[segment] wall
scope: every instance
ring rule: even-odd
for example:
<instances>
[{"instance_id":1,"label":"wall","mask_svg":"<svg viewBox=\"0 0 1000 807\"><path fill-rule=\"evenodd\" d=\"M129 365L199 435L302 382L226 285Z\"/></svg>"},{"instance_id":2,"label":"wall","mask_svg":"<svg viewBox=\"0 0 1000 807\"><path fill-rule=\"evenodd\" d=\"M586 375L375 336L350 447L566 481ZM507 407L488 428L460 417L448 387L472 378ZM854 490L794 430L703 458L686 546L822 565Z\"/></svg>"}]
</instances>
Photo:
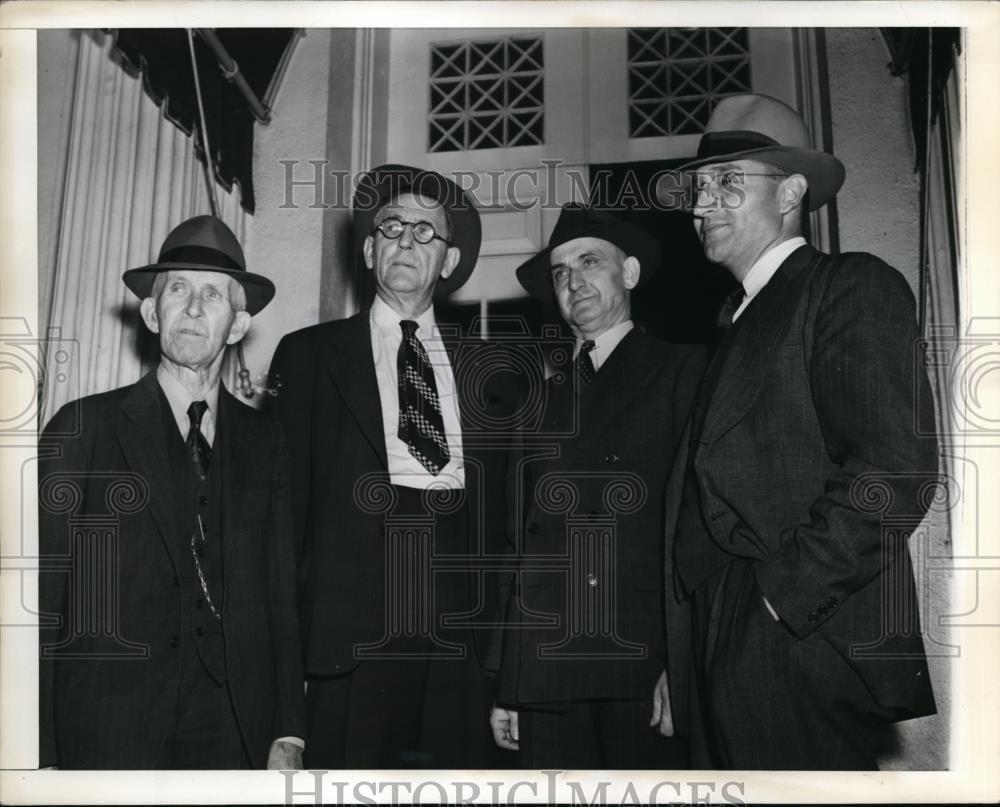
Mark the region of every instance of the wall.
<instances>
[{"instance_id":1,"label":"wall","mask_svg":"<svg viewBox=\"0 0 1000 807\"><path fill-rule=\"evenodd\" d=\"M913 170L915 155L909 124L906 79L891 77L887 67L889 55L880 33L874 29L830 28L826 30L834 151L847 168L847 178L838 198L841 251L869 251L881 257L902 272L916 293L919 267L919 177Z\"/></svg>"},{"instance_id":2,"label":"wall","mask_svg":"<svg viewBox=\"0 0 1000 807\"><path fill-rule=\"evenodd\" d=\"M296 44L273 106L271 123L255 127L254 154L254 181L257 208L249 223L245 251L248 269L270 277L278 289L274 300L254 321L244 344L247 366L256 385L264 383L272 354L281 335L319 321L325 209L321 191L309 185L287 188L286 171L296 180L311 180L315 172L309 161L326 159L328 116L337 112L329 106L331 67L331 30L311 29ZM296 162L288 169L281 160Z\"/></svg>"},{"instance_id":3,"label":"wall","mask_svg":"<svg viewBox=\"0 0 1000 807\"><path fill-rule=\"evenodd\" d=\"M919 176L913 171L915 155L910 129L906 79L892 77L888 70L889 54L878 30L833 28L826 30L834 151L847 167L847 178L838 198L841 251L870 251L900 270L916 295L919 289ZM952 648L947 646L948 636L941 626L950 610L951 574L926 572L932 558L949 558L951 549L946 513L937 513L928 518L910 540L921 598L921 617L938 708L937 716L899 724L898 745L880 761L885 769L940 769L948 766L948 723L951 711Z\"/></svg>"}]
</instances>

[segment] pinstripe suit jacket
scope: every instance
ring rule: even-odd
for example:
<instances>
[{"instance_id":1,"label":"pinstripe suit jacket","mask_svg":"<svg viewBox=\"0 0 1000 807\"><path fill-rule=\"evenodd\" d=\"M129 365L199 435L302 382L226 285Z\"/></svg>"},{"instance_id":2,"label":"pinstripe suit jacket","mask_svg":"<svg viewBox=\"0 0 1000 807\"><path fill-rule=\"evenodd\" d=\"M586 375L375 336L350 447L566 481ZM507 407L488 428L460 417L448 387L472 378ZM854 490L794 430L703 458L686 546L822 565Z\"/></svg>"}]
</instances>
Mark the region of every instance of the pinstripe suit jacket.
<instances>
[{"instance_id":1,"label":"pinstripe suit jacket","mask_svg":"<svg viewBox=\"0 0 1000 807\"><path fill-rule=\"evenodd\" d=\"M916 594L907 539L928 509L938 477L933 403L923 366L912 295L902 275L869 253L828 256L804 245L787 259L749 307L721 367L693 460L704 516L713 541L728 557L752 560L757 583L788 629L801 639L818 630L841 653L845 669L829 671L829 686L836 688L839 675L860 675L878 704L902 719L935 712L920 630ZM672 552L667 553L669 643L685 644L691 626L677 590ZM678 453L667 495L668 540L679 512L688 452L685 445ZM686 721L688 669L672 664L669 677L681 727Z\"/></svg>"}]
</instances>

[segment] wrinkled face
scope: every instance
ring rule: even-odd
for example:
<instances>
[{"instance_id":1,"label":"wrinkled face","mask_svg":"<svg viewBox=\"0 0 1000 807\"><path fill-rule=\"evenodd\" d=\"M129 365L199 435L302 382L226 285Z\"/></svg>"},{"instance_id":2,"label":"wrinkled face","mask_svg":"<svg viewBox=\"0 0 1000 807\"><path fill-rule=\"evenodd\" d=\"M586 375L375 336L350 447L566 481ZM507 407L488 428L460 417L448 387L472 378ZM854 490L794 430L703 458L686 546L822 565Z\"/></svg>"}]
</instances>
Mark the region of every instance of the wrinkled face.
<instances>
[{"instance_id":1,"label":"wrinkled face","mask_svg":"<svg viewBox=\"0 0 1000 807\"><path fill-rule=\"evenodd\" d=\"M626 257L625 253L612 243L599 238L581 237L555 247L550 254L551 279L560 314L578 337L593 338L630 317L629 291L637 284L640 274L639 262L633 257Z\"/></svg>"},{"instance_id":2,"label":"wrinkled face","mask_svg":"<svg viewBox=\"0 0 1000 807\"><path fill-rule=\"evenodd\" d=\"M226 344L234 344L242 338L249 326L250 316L244 311L237 311L234 306L236 282L223 273L188 270L175 270L167 273L157 295L143 300L141 310L144 321L152 332L158 333L162 355L173 363L195 370L208 367L220 356Z\"/></svg>"},{"instance_id":3,"label":"wrinkled face","mask_svg":"<svg viewBox=\"0 0 1000 807\"><path fill-rule=\"evenodd\" d=\"M402 234L396 239L390 239L377 230L365 240L364 255L367 266L374 271L377 290L393 297L420 298L432 296L439 277L448 278L460 258L459 250L436 238L425 244L419 243L414 236L412 227L404 227ZM432 225L437 234L446 239L451 240L445 211L440 205L425 197L406 193L381 208L376 215L373 224L377 225L389 218L412 224L426 222Z\"/></svg>"},{"instance_id":4,"label":"wrinkled face","mask_svg":"<svg viewBox=\"0 0 1000 807\"><path fill-rule=\"evenodd\" d=\"M740 279L780 234L782 225L780 206L781 181L774 176L776 169L772 166L752 160L739 160L731 162L708 165L698 169L696 175L697 196L694 211L694 225L708 260L726 267Z\"/></svg>"}]
</instances>

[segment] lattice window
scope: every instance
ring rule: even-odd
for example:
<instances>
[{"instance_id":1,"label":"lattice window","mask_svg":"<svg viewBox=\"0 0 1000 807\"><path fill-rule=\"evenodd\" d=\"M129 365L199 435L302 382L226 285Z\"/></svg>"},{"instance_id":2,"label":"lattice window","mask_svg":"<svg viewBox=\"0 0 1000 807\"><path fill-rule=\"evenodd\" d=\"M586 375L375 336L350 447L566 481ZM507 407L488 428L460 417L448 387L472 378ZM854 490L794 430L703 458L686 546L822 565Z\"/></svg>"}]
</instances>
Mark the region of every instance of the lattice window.
<instances>
[{"instance_id":1,"label":"lattice window","mask_svg":"<svg viewBox=\"0 0 1000 807\"><path fill-rule=\"evenodd\" d=\"M727 96L751 91L750 58L747 28L709 28L687 29L642 28L628 30L629 124L629 135L634 138L701 133L717 100Z\"/></svg>"},{"instance_id":2,"label":"lattice window","mask_svg":"<svg viewBox=\"0 0 1000 807\"><path fill-rule=\"evenodd\" d=\"M510 37L501 39L431 45L431 58L429 132L429 152L440 152L536 145L544 143L543 45L541 37Z\"/></svg>"}]
</instances>

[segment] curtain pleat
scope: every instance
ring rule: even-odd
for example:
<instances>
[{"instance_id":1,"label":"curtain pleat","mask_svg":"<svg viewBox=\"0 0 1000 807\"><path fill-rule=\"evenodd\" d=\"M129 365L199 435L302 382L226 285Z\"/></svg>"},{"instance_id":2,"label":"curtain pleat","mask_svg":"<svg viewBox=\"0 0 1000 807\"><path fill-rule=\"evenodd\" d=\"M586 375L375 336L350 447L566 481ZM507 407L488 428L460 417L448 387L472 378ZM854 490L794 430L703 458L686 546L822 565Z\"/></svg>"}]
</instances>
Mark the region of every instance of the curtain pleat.
<instances>
[{"instance_id":1,"label":"curtain pleat","mask_svg":"<svg viewBox=\"0 0 1000 807\"><path fill-rule=\"evenodd\" d=\"M170 123L143 90L141 78L130 77L116 62L109 37L97 31L81 36L70 129L67 175L59 220L59 238L50 312L50 339L46 347L46 371L42 394L42 425L63 405L78 397L112 389L138 380L155 356L138 314L138 302L120 280L124 270L155 261L160 245L173 227L191 216L210 212L203 167L195 157L193 140ZM216 185L220 216L243 243L247 230L247 216L240 206L238 184L231 194ZM223 376L229 380L236 376L232 367Z\"/></svg>"}]
</instances>

